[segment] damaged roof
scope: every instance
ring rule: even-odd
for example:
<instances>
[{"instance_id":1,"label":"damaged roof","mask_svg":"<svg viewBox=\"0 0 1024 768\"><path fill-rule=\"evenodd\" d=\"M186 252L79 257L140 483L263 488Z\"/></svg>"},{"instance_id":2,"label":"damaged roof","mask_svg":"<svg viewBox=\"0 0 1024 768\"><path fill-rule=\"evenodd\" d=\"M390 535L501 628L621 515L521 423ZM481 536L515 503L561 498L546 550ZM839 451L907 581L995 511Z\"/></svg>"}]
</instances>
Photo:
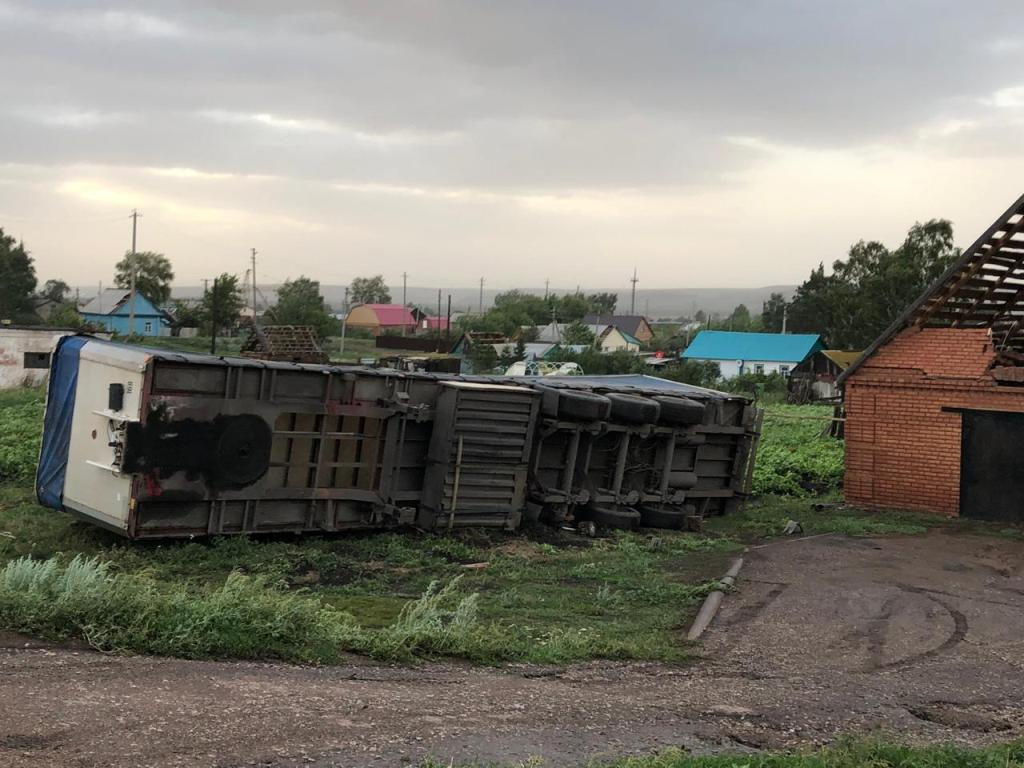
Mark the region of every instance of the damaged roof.
<instances>
[{"instance_id":1,"label":"damaged roof","mask_svg":"<svg viewBox=\"0 0 1024 768\"><path fill-rule=\"evenodd\" d=\"M838 379L840 384L856 370L880 348L905 328L990 328L995 349L1019 352L1024 351L1024 230L1024 195L1022 195L912 304L895 322L890 325Z\"/></svg>"}]
</instances>

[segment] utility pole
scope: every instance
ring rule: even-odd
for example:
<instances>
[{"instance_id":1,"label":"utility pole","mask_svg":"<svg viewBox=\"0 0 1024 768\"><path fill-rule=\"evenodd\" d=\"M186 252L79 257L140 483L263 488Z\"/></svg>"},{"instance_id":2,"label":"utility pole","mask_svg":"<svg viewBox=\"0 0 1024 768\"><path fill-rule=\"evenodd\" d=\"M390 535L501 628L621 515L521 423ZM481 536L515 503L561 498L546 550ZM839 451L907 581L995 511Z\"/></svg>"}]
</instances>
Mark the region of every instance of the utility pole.
<instances>
[{"instance_id":1,"label":"utility pole","mask_svg":"<svg viewBox=\"0 0 1024 768\"><path fill-rule=\"evenodd\" d=\"M438 288L437 313L437 318L438 338L438 342L440 345L441 333L441 325L440 320L441 316L442 290Z\"/></svg>"},{"instance_id":2,"label":"utility pole","mask_svg":"<svg viewBox=\"0 0 1024 768\"><path fill-rule=\"evenodd\" d=\"M347 285L344 290L344 302L343 306L344 316L342 323L341 335L339 349L339 356L343 356L344 352L345 340L347 324L347 316L349 312L349 288Z\"/></svg>"},{"instance_id":3,"label":"utility pole","mask_svg":"<svg viewBox=\"0 0 1024 768\"><path fill-rule=\"evenodd\" d=\"M450 336L451 314L451 294L449 293L447 297L447 310L445 330L446 345L450 345Z\"/></svg>"},{"instance_id":4,"label":"utility pole","mask_svg":"<svg viewBox=\"0 0 1024 768\"><path fill-rule=\"evenodd\" d=\"M137 221L139 214L134 208L130 216L132 220L132 243L130 261L130 280L129 335L134 335L135 331L136 277L137 268L136 249Z\"/></svg>"},{"instance_id":5,"label":"utility pole","mask_svg":"<svg viewBox=\"0 0 1024 768\"><path fill-rule=\"evenodd\" d=\"M547 277L545 280L545 289L544 296L545 300L548 298L549 294L549 280Z\"/></svg>"},{"instance_id":6,"label":"utility pole","mask_svg":"<svg viewBox=\"0 0 1024 768\"><path fill-rule=\"evenodd\" d=\"M256 260L257 250L253 247L251 250L251 268L252 290L253 325L256 326L258 313L256 305L257 297L256 274Z\"/></svg>"},{"instance_id":7,"label":"utility pole","mask_svg":"<svg viewBox=\"0 0 1024 768\"><path fill-rule=\"evenodd\" d=\"M782 324L781 333L783 334L787 334L787 324L788 308L788 304L784 303L783 308Z\"/></svg>"},{"instance_id":8,"label":"utility pole","mask_svg":"<svg viewBox=\"0 0 1024 768\"><path fill-rule=\"evenodd\" d=\"M213 291L210 302L211 310L211 346L210 351L211 355L216 355L216 350L218 315L218 307L217 294L218 278L214 278L213 283Z\"/></svg>"},{"instance_id":9,"label":"utility pole","mask_svg":"<svg viewBox=\"0 0 1024 768\"><path fill-rule=\"evenodd\" d=\"M480 278L479 299L479 314L483 316L483 298L484 282L484 278L482 277Z\"/></svg>"},{"instance_id":10,"label":"utility pole","mask_svg":"<svg viewBox=\"0 0 1024 768\"><path fill-rule=\"evenodd\" d=\"M631 304L631 310L630 314L635 316L636 283L637 285L638 280L636 267L635 266L633 275L630 281L632 283Z\"/></svg>"},{"instance_id":11,"label":"utility pole","mask_svg":"<svg viewBox=\"0 0 1024 768\"><path fill-rule=\"evenodd\" d=\"M403 293L402 291L403 300L402 304L404 309L408 308L407 297L407 273L403 271L402 275L403 283ZM407 329L405 324L403 320L401 335L406 337Z\"/></svg>"}]
</instances>

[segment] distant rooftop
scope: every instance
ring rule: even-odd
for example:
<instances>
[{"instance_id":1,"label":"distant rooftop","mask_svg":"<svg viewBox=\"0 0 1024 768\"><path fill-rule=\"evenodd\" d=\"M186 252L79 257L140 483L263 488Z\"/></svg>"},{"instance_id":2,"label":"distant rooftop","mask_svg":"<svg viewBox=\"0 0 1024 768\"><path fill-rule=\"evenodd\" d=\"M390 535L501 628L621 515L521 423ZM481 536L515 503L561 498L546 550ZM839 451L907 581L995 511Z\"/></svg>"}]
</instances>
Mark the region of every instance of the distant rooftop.
<instances>
[{"instance_id":1,"label":"distant rooftop","mask_svg":"<svg viewBox=\"0 0 1024 768\"><path fill-rule=\"evenodd\" d=\"M799 363L812 353L823 347L819 334L785 334L736 332L703 330L699 332L683 354L682 358L704 360L741 360L752 361L759 360L777 362Z\"/></svg>"}]
</instances>

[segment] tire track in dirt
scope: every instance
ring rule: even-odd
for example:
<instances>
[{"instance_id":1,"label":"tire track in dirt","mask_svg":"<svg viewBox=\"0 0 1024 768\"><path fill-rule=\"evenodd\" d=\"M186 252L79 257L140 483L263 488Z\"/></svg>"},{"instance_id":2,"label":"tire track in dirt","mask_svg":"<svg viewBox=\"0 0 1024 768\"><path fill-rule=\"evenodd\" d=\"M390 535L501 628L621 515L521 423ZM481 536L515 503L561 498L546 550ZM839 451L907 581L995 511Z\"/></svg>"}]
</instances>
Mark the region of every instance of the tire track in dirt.
<instances>
[{"instance_id":1,"label":"tire track in dirt","mask_svg":"<svg viewBox=\"0 0 1024 768\"><path fill-rule=\"evenodd\" d=\"M898 597L889 598L883 606L879 616L868 629L869 651L869 671L889 670L907 667L950 651L964 640L969 629L968 621L965 615L946 601L932 594L932 590L911 585L897 583L893 585L904 592L923 596L945 610L953 621L954 627L952 632L940 645L906 657L888 662L882 662L885 644L885 635L892 617L892 609Z\"/></svg>"}]
</instances>

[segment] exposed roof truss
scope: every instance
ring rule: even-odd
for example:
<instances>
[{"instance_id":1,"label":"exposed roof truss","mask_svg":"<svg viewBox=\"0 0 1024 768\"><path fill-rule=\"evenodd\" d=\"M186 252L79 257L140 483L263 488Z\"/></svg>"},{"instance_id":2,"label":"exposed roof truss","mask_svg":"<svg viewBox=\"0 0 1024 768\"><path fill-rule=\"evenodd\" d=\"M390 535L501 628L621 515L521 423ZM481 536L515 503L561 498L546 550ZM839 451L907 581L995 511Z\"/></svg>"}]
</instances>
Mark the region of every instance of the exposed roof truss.
<instances>
[{"instance_id":1,"label":"exposed roof truss","mask_svg":"<svg viewBox=\"0 0 1024 768\"><path fill-rule=\"evenodd\" d=\"M961 258L919 302L910 318L910 324L926 327L992 328L995 344L1002 349L1024 350L1024 198L1012 207L975 243L963 254Z\"/></svg>"},{"instance_id":2,"label":"exposed roof truss","mask_svg":"<svg viewBox=\"0 0 1024 768\"><path fill-rule=\"evenodd\" d=\"M978 240L965 250L959 259L841 374L839 382L846 379L881 347L906 327L990 328L996 349L1007 352L1024 352L1024 196L1022 196L995 221Z\"/></svg>"}]
</instances>

